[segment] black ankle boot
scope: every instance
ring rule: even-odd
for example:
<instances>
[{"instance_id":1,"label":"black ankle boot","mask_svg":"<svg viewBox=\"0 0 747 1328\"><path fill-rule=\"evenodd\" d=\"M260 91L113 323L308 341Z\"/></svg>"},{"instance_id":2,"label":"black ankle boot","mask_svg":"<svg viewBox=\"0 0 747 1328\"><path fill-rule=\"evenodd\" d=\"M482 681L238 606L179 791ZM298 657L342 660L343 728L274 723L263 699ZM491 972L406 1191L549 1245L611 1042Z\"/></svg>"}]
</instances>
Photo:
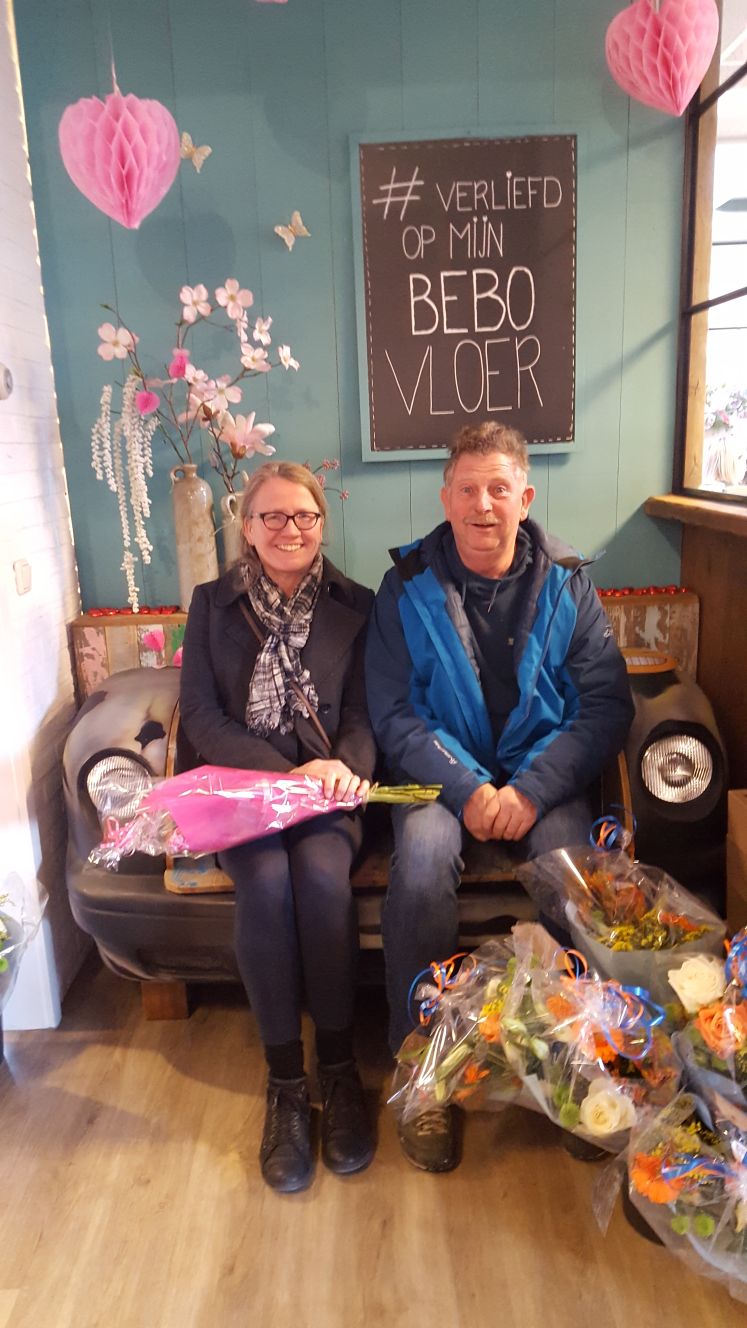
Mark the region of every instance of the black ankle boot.
<instances>
[{"instance_id":1,"label":"black ankle boot","mask_svg":"<svg viewBox=\"0 0 747 1328\"><path fill-rule=\"evenodd\" d=\"M329 1169L339 1174L350 1174L361 1170L368 1166L375 1152L375 1137L366 1104L364 1092L355 1062L351 1060L337 1065L319 1066L319 1079L322 1097L322 1160Z\"/></svg>"},{"instance_id":2,"label":"black ankle boot","mask_svg":"<svg viewBox=\"0 0 747 1328\"><path fill-rule=\"evenodd\" d=\"M268 1083L266 1113L260 1155L262 1176L269 1186L280 1192L292 1192L304 1189L310 1184L313 1174L313 1161L310 1138L310 1104L305 1077L287 1080L270 1077Z\"/></svg>"}]
</instances>

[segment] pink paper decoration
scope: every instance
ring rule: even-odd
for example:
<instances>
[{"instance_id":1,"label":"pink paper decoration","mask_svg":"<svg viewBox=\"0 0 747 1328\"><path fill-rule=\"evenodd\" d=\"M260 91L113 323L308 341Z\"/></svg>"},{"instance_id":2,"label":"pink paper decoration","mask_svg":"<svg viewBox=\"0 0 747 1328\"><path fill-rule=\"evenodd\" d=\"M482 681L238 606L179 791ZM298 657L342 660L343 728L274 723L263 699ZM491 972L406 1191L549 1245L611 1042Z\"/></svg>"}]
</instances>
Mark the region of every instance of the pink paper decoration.
<instances>
[{"instance_id":1,"label":"pink paper decoration","mask_svg":"<svg viewBox=\"0 0 747 1328\"><path fill-rule=\"evenodd\" d=\"M64 164L72 180L85 197L106 214L126 227L136 229L144 218L156 207L173 183L180 163L180 140L176 124L171 114L161 103L114 91L102 102L98 97L84 98L65 109L59 124L59 145Z\"/></svg>"},{"instance_id":2,"label":"pink paper decoration","mask_svg":"<svg viewBox=\"0 0 747 1328\"><path fill-rule=\"evenodd\" d=\"M605 47L607 63L613 78L626 93L644 104L676 116L681 115L693 96L707 71L718 39L719 17L716 0L661 0L635 0L629 7L616 15L607 29Z\"/></svg>"}]
</instances>

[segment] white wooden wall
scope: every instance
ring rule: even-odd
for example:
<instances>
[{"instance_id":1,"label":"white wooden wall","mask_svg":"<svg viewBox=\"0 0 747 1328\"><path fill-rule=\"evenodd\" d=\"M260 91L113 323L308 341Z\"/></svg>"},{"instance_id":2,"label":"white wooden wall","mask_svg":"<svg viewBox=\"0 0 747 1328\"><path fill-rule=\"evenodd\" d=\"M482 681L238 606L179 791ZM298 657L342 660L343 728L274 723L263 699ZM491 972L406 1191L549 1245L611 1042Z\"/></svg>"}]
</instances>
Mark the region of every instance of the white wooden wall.
<instances>
[{"instance_id":1,"label":"white wooden wall","mask_svg":"<svg viewBox=\"0 0 747 1328\"><path fill-rule=\"evenodd\" d=\"M17 987L2 1016L6 1028L47 1027L59 1022L61 996L78 967L87 942L70 916L64 880L65 826L59 757L75 706L66 625L79 610L78 587L40 268L10 8L0 10L0 360L12 372L15 386L10 398L0 401L0 827L0 897L19 876L32 901L41 880L50 897L42 930L24 958ZM27 594L18 594L15 564L28 563L32 584Z\"/></svg>"}]
</instances>

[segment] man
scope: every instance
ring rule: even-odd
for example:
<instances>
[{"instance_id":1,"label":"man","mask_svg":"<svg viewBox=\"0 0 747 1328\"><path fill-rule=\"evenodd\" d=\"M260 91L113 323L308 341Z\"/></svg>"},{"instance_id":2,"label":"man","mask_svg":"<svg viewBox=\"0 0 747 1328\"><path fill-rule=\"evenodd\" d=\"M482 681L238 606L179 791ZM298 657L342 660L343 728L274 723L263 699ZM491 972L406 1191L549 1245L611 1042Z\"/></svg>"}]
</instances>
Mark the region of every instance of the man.
<instances>
[{"instance_id":1,"label":"man","mask_svg":"<svg viewBox=\"0 0 747 1328\"><path fill-rule=\"evenodd\" d=\"M395 567L386 574L376 599L367 642L367 681L370 715L377 739L394 776L444 787L438 803L393 808L395 847L382 924L390 1018L390 1045L394 1054L411 1027L407 1001L412 981L432 961L457 951L457 901L464 830L481 841L509 841L522 860L587 838L592 817L586 790L623 744L633 713L625 666L591 580L578 553L549 536L527 515L536 490L528 483L528 451L523 437L515 430L490 422L462 429L451 446L441 496L446 520L422 540L392 553ZM458 1163L452 1110L438 1108L400 1125L400 1141L408 1159L423 1170L446 1171Z\"/></svg>"}]
</instances>

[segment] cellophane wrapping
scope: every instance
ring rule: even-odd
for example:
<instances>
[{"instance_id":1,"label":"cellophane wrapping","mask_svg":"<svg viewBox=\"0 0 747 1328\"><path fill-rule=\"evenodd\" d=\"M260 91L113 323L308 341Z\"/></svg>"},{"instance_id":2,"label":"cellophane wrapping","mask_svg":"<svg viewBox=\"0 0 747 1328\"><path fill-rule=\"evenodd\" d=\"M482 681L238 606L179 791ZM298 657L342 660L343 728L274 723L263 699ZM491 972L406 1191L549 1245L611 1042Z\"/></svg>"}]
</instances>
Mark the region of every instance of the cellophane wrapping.
<instances>
[{"instance_id":1,"label":"cellophane wrapping","mask_svg":"<svg viewBox=\"0 0 747 1328\"><path fill-rule=\"evenodd\" d=\"M507 1058L522 1081L527 1099L562 1129L614 1155L624 1150L633 1124L675 1095L682 1070L663 1025L663 1012L647 1000L646 993L630 991L589 971L576 975L572 957L559 952L554 965L545 966L519 943L512 985L502 1013L502 1036Z\"/></svg>"},{"instance_id":2,"label":"cellophane wrapping","mask_svg":"<svg viewBox=\"0 0 747 1328\"><path fill-rule=\"evenodd\" d=\"M726 960L692 963L681 974L673 973L672 980L679 986L690 1016L684 1028L675 1034L673 1040L684 1067L687 1084L712 1110L721 1109L725 1100L736 1108L747 1112L747 929L743 929L732 938ZM687 980L683 986L683 973Z\"/></svg>"},{"instance_id":3,"label":"cellophane wrapping","mask_svg":"<svg viewBox=\"0 0 747 1328\"><path fill-rule=\"evenodd\" d=\"M98 810L106 836L88 857L93 864L115 869L123 856L140 852L152 856L196 856L215 852L278 832L317 816L337 811L352 811L370 801L405 802L432 801L440 792L437 786L408 785L397 788L372 788L367 796L356 793L344 799L325 796L321 779L303 774L281 774L205 765L166 779L153 779L135 795L126 784L127 774L113 772L99 788Z\"/></svg>"},{"instance_id":4,"label":"cellophane wrapping","mask_svg":"<svg viewBox=\"0 0 747 1328\"><path fill-rule=\"evenodd\" d=\"M668 982L668 971L687 955L698 953L722 954L726 926L719 916L661 869L631 860L625 852L580 847L555 850L517 868L517 875L540 910L569 931L574 944L598 973L625 985L645 988L656 1003L678 1007L679 1001Z\"/></svg>"},{"instance_id":5,"label":"cellophane wrapping","mask_svg":"<svg viewBox=\"0 0 747 1328\"><path fill-rule=\"evenodd\" d=\"M38 931L49 896L38 880L30 888L25 885L18 874L13 873L6 879L0 899L0 1012L3 1010L13 991L23 955Z\"/></svg>"},{"instance_id":6,"label":"cellophane wrapping","mask_svg":"<svg viewBox=\"0 0 747 1328\"><path fill-rule=\"evenodd\" d=\"M541 926L518 923L510 936L486 943L465 960L455 979L445 987L437 980L444 966L433 964L434 980L419 983L413 998L428 1013L426 1030L410 1034L398 1054L391 1102L406 1120L430 1107L456 1104L469 1108L498 1108L513 1103L542 1112L561 1127L616 1154L626 1146L629 1129L641 1112L670 1099L677 1090L681 1068L668 1037L655 1021L661 1017L639 998L593 976L574 978L575 964Z\"/></svg>"},{"instance_id":7,"label":"cellophane wrapping","mask_svg":"<svg viewBox=\"0 0 747 1328\"><path fill-rule=\"evenodd\" d=\"M627 1162L629 1195L634 1206L663 1243L694 1271L725 1284L735 1298L747 1301L747 1117L736 1113L724 1102L721 1116L715 1117L694 1094L680 1093L666 1108L631 1133Z\"/></svg>"},{"instance_id":8,"label":"cellophane wrapping","mask_svg":"<svg viewBox=\"0 0 747 1328\"><path fill-rule=\"evenodd\" d=\"M429 1011L426 1028L415 1030L406 1038L398 1053L390 1103L405 1120L433 1106L457 1104L469 1108L499 1108L519 1098L522 1083L506 1056L500 1033L502 1009L512 982L516 963L513 935L485 942L465 959L453 983L444 988L437 984L441 966L434 963L434 981L420 981L413 994L413 1003ZM555 948L548 936L551 951Z\"/></svg>"}]
</instances>

